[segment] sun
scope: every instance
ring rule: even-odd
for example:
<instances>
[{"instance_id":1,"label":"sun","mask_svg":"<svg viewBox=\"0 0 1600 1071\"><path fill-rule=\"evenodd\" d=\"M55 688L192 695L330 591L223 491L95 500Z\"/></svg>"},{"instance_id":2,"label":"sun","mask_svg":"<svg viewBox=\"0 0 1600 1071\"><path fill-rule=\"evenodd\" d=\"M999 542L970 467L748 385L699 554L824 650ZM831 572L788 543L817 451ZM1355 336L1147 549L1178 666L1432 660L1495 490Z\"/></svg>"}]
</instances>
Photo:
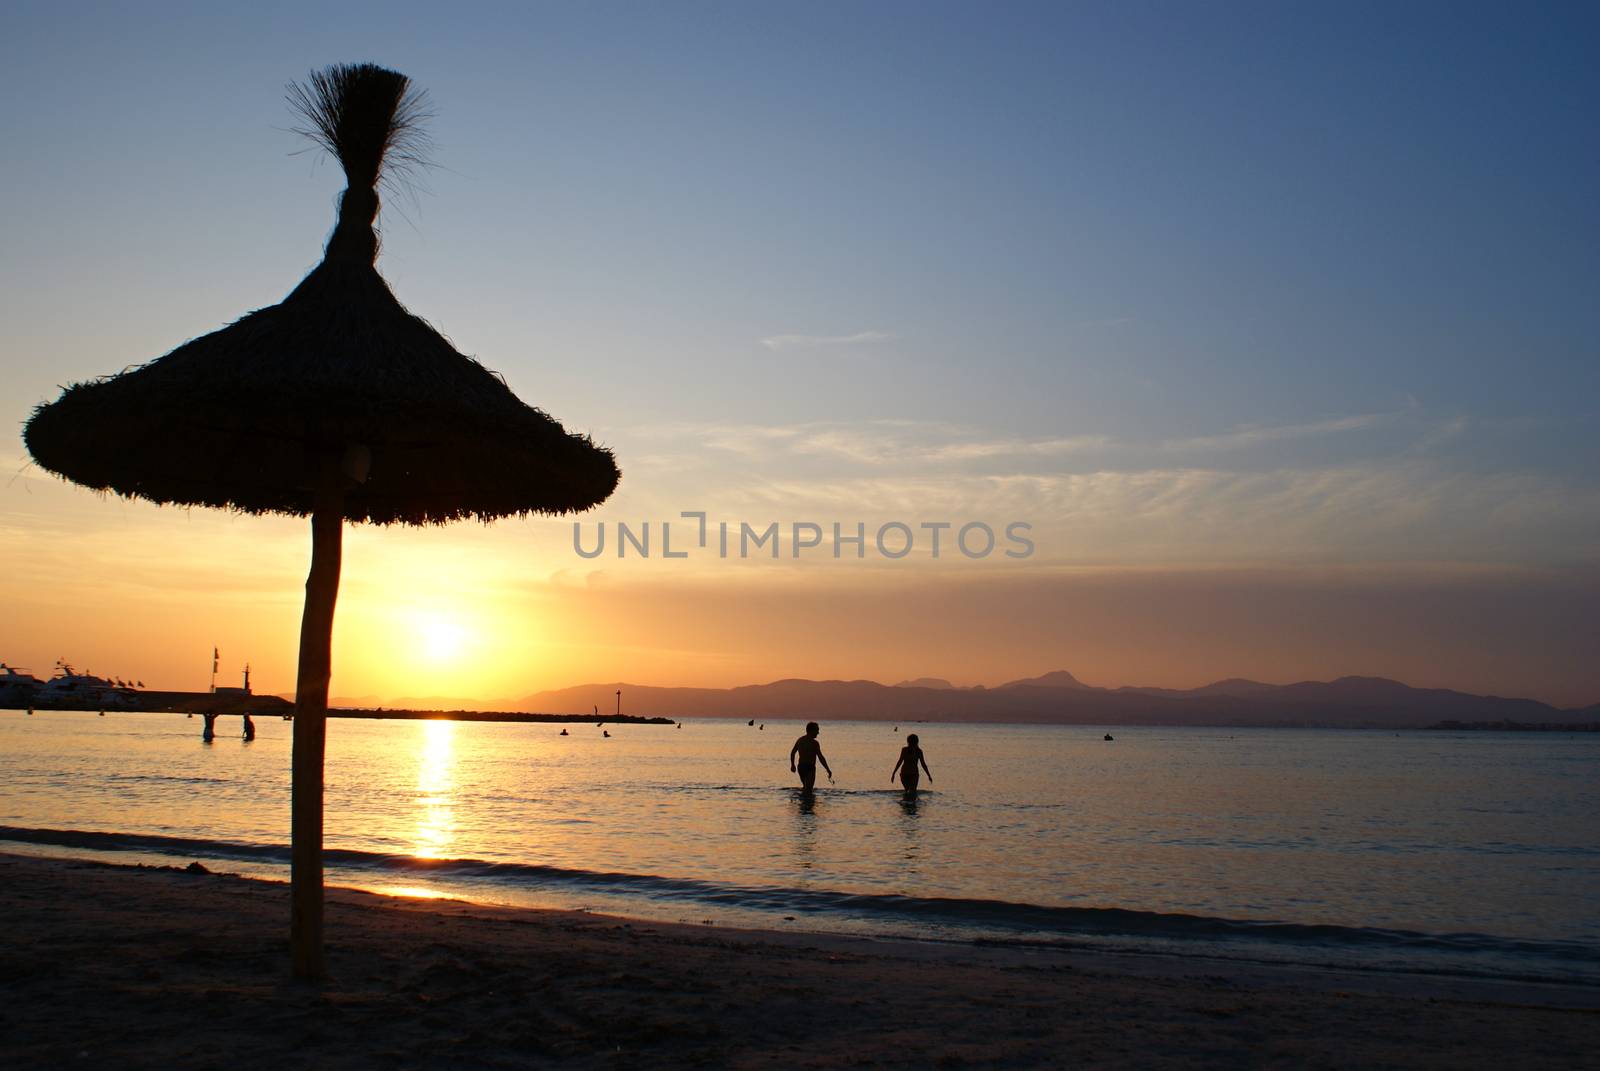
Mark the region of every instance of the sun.
<instances>
[{"instance_id":1,"label":"sun","mask_svg":"<svg viewBox=\"0 0 1600 1071\"><path fill-rule=\"evenodd\" d=\"M432 662L446 662L455 660L465 648L468 638L468 631L457 621L445 615L426 615L417 620L417 631L423 657Z\"/></svg>"}]
</instances>

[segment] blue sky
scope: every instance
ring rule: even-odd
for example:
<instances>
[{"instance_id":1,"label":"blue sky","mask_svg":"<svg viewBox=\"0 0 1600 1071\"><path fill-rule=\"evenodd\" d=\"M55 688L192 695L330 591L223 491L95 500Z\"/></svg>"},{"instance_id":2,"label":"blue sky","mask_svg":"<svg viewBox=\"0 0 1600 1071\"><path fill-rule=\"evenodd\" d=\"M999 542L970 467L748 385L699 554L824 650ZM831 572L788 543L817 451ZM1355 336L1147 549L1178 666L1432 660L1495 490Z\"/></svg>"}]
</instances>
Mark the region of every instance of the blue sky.
<instances>
[{"instance_id":1,"label":"blue sky","mask_svg":"<svg viewBox=\"0 0 1600 1071\"><path fill-rule=\"evenodd\" d=\"M406 220L388 218L386 268L407 300L434 316L440 289L463 304L460 332L505 318L534 337L483 356L514 367L531 340L558 352L596 350L649 382L661 416L722 411L730 401L759 418L888 416L1009 422L1025 434L1074 428L1193 434L1244 421L1300 421L1397 407L1409 397L1440 413L1580 419L1593 409L1600 261L1594 180L1600 168L1593 6L1307 5L729 5L216 8L11 5L5 44L10 111L12 282L53 266L76 273L85 255L136 264L153 289L192 289L197 279L246 305L275 299L313 259L337 170L295 155L281 84L329 61L371 57L410 72L435 98L436 169ZM896 336L854 360L796 367L751 347L774 334L846 337L874 330ZM791 383L781 397L707 385L691 368ZM991 390L993 370L1029 385L1027 392ZM868 388L842 399L830 381L843 373Z\"/></svg>"},{"instance_id":2,"label":"blue sky","mask_svg":"<svg viewBox=\"0 0 1600 1071\"><path fill-rule=\"evenodd\" d=\"M1590 571L1600 555L1596 356L1600 346L1599 8L1556 4L673 4L121 6L10 4L0 16L0 81L8 96L0 299L12 426L59 384L136 364L284 294L318 259L342 176L290 132L283 84L329 62L374 60L407 72L433 97L434 168L385 209L383 270L402 300L560 419L617 447L626 478L610 509L628 519L708 506L755 518L1026 513L1043 531L1043 557L1056 565L1395 564ZM17 563L33 554L23 533L10 544Z\"/></svg>"}]
</instances>

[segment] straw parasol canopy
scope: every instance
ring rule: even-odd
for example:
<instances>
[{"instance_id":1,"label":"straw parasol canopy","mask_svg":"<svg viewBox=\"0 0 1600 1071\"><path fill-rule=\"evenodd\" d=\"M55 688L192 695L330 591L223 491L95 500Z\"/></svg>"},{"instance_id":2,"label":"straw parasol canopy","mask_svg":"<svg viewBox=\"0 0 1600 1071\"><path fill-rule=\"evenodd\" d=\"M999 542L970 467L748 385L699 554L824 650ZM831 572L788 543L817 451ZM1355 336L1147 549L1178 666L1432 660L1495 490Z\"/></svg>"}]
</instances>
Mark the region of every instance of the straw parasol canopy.
<instances>
[{"instance_id":1,"label":"straw parasol canopy","mask_svg":"<svg viewBox=\"0 0 1600 1071\"><path fill-rule=\"evenodd\" d=\"M405 76L370 65L332 67L293 93L321 141L344 163L349 182L324 260L281 303L255 311L130 372L69 386L56 401L37 407L24 432L27 448L40 466L87 487L168 503L307 516L329 455L364 445L372 457L368 479L347 489L342 515L350 521L420 524L588 509L607 499L620 477L612 454L518 399L497 375L457 351L437 331L402 307L374 266L378 245L372 224L380 205L376 187L385 154L414 142L420 102Z\"/></svg>"},{"instance_id":2,"label":"straw parasol canopy","mask_svg":"<svg viewBox=\"0 0 1600 1071\"><path fill-rule=\"evenodd\" d=\"M418 162L424 99L405 76L370 63L329 67L290 89L290 102L308 123L305 132L339 159L348 181L323 261L279 304L254 311L143 366L66 388L56 401L37 407L24 429L25 446L43 468L84 486L164 503L312 517L313 547L301 636L294 733L292 822L294 971L300 977L322 977L322 774L333 613L340 569L343 521L421 524L586 510L607 499L620 478L613 454L519 400L500 377L457 351L437 331L402 307L374 266L379 245L374 226L386 171Z\"/></svg>"}]
</instances>

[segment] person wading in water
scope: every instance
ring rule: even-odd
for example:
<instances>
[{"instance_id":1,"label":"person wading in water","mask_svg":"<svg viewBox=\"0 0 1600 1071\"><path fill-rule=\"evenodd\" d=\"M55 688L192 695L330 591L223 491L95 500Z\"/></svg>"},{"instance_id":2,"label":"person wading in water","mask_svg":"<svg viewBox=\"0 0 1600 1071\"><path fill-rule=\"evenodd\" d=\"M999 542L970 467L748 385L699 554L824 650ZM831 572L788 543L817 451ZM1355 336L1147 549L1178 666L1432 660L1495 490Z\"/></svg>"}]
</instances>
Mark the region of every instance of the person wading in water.
<instances>
[{"instance_id":1,"label":"person wading in water","mask_svg":"<svg viewBox=\"0 0 1600 1071\"><path fill-rule=\"evenodd\" d=\"M916 734L910 734L891 773L891 782L898 773L906 793L913 793L917 790L919 778L918 764L920 763L922 772L926 772L931 785L932 779L931 772L928 768Z\"/></svg>"},{"instance_id":2,"label":"person wading in water","mask_svg":"<svg viewBox=\"0 0 1600 1071\"><path fill-rule=\"evenodd\" d=\"M797 739L790 752L791 771L799 774L803 791L810 792L814 788L817 762L821 763L831 782L833 778L832 772L816 738L820 730L817 722L807 722L805 735Z\"/></svg>"}]
</instances>

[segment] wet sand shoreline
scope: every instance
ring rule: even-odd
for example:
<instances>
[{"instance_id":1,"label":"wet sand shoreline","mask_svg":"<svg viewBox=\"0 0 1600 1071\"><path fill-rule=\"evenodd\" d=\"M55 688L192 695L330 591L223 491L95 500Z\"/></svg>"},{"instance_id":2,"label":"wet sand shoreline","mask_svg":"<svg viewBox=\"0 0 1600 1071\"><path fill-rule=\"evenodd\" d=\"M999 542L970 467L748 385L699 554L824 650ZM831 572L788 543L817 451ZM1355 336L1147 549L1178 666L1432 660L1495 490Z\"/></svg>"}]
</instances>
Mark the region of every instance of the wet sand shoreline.
<instances>
[{"instance_id":1,"label":"wet sand shoreline","mask_svg":"<svg viewBox=\"0 0 1600 1071\"><path fill-rule=\"evenodd\" d=\"M329 983L317 988L287 979L287 886L279 883L175 870L0 854L0 900L7 923L0 947L0 1053L9 1067L52 1067L88 1061L113 1067L810 1067L1303 1066L1356 1067L1593 1066L1600 1051L1600 995L1592 987L1536 986L1248 965L1201 958L1142 956L727 929L329 890Z\"/></svg>"}]
</instances>

